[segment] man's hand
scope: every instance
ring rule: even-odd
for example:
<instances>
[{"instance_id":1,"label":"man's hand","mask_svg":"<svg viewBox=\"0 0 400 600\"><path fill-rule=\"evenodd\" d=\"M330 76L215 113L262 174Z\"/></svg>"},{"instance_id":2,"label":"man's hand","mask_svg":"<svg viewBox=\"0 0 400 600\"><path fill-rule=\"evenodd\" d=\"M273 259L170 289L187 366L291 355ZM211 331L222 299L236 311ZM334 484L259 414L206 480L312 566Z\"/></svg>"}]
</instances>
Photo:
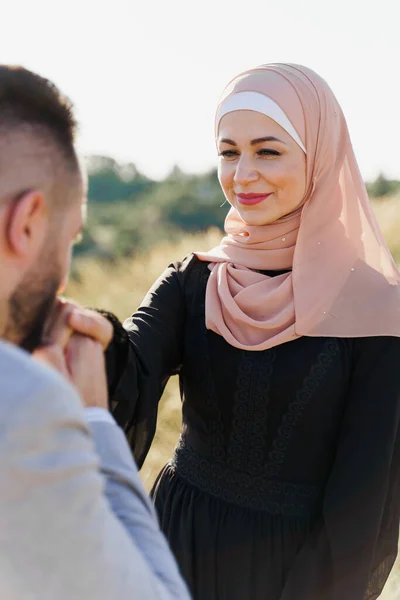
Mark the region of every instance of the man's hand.
<instances>
[{"instance_id":1,"label":"man's hand","mask_svg":"<svg viewBox=\"0 0 400 600\"><path fill-rule=\"evenodd\" d=\"M79 392L85 406L99 407L108 409L108 396L107 381L103 348L100 343L86 336L79 334L73 334L65 350L65 358L71 382L75 385Z\"/></svg>"},{"instance_id":2,"label":"man's hand","mask_svg":"<svg viewBox=\"0 0 400 600\"><path fill-rule=\"evenodd\" d=\"M54 344L44 346L36 350L32 355L34 359L54 368L76 387L85 406L94 406L108 409L108 396L104 354L102 346L91 338L76 333L71 336L64 350L60 345Z\"/></svg>"},{"instance_id":3,"label":"man's hand","mask_svg":"<svg viewBox=\"0 0 400 600\"><path fill-rule=\"evenodd\" d=\"M46 346L55 344L65 348L71 336L75 332L87 336L100 344L105 351L113 336L113 328L110 322L100 314L95 311L84 308L72 301L58 298L52 314L49 319L45 329L43 342Z\"/></svg>"},{"instance_id":4,"label":"man's hand","mask_svg":"<svg viewBox=\"0 0 400 600\"><path fill-rule=\"evenodd\" d=\"M108 409L108 401L107 380L105 366L104 351L107 347L113 335L113 328L110 322L97 312L84 308L73 302L62 299L57 299L55 307L46 325L43 338L43 346L37 349L33 354L34 358L54 368L70 381L77 389L85 406L96 406Z\"/></svg>"},{"instance_id":5,"label":"man's hand","mask_svg":"<svg viewBox=\"0 0 400 600\"><path fill-rule=\"evenodd\" d=\"M63 349L59 346L55 344L43 346L35 350L32 354L33 359L55 369L67 379L71 382Z\"/></svg>"}]
</instances>

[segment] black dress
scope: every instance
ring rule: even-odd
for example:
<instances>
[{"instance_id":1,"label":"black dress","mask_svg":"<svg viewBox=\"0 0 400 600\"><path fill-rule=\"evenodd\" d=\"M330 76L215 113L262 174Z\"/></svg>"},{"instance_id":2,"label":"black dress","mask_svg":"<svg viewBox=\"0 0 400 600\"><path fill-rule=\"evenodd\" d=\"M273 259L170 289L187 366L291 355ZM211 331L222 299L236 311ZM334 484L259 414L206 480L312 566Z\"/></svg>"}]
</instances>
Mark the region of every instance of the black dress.
<instances>
[{"instance_id":1,"label":"black dress","mask_svg":"<svg viewBox=\"0 0 400 600\"><path fill-rule=\"evenodd\" d=\"M174 455L159 476L152 493L161 525L196 600L365 600L379 597L397 554L400 505L400 339L392 337L345 339L304 337L266 351L254 352L236 349L205 327L205 290L209 272L206 264L191 256L167 269L143 301L141 308L124 324L130 339L111 348L108 355L114 416L125 430L139 465L143 463L152 441L156 425L158 402L170 374L179 373L183 415L182 433Z\"/></svg>"}]
</instances>

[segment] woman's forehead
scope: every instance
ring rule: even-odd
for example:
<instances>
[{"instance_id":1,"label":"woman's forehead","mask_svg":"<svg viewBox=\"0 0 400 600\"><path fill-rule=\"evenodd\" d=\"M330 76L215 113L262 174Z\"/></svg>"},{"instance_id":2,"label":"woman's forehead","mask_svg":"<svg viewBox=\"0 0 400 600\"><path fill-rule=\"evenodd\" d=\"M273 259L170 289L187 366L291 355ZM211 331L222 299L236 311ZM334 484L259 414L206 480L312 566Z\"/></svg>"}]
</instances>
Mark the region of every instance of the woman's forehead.
<instances>
[{"instance_id":1,"label":"woman's forehead","mask_svg":"<svg viewBox=\"0 0 400 600\"><path fill-rule=\"evenodd\" d=\"M250 142L260 138L272 137L286 144L294 142L289 134L275 121L271 118L258 112L249 110L240 110L228 113L221 118L219 125L217 138L220 143L224 139L229 139L237 143L246 142Z\"/></svg>"}]
</instances>

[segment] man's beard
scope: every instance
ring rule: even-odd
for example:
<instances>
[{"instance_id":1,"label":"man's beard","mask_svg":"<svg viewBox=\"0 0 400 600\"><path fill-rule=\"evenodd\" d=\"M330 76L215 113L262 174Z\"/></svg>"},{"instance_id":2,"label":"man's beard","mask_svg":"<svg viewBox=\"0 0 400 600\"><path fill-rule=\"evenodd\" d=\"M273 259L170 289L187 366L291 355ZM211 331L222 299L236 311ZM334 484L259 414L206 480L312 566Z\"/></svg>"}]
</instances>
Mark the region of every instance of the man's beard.
<instances>
[{"instance_id":1,"label":"man's beard","mask_svg":"<svg viewBox=\"0 0 400 600\"><path fill-rule=\"evenodd\" d=\"M54 305L56 297L61 281L60 270L54 261L54 255L47 249L45 253L43 252L34 268L29 272L25 276L12 295L9 301L9 307L8 320L4 337L9 341L16 344L31 353L42 344L43 331Z\"/></svg>"}]
</instances>

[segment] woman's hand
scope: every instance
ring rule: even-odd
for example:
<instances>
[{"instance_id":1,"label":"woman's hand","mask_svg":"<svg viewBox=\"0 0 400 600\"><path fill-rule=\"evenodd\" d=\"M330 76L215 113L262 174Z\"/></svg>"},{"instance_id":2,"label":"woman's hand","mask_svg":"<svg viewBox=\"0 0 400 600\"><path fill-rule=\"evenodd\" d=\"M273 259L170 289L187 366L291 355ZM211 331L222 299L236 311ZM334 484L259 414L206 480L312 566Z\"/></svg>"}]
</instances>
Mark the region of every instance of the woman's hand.
<instances>
[{"instance_id":1,"label":"woman's hand","mask_svg":"<svg viewBox=\"0 0 400 600\"><path fill-rule=\"evenodd\" d=\"M113 328L110 322L100 314L95 311L85 308L72 301L64 299L58 298L54 309L45 328L43 340L43 345L51 345L55 344L65 349L69 340L74 332L86 336L99 343L104 351L106 350L113 336Z\"/></svg>"}]
</instances>

